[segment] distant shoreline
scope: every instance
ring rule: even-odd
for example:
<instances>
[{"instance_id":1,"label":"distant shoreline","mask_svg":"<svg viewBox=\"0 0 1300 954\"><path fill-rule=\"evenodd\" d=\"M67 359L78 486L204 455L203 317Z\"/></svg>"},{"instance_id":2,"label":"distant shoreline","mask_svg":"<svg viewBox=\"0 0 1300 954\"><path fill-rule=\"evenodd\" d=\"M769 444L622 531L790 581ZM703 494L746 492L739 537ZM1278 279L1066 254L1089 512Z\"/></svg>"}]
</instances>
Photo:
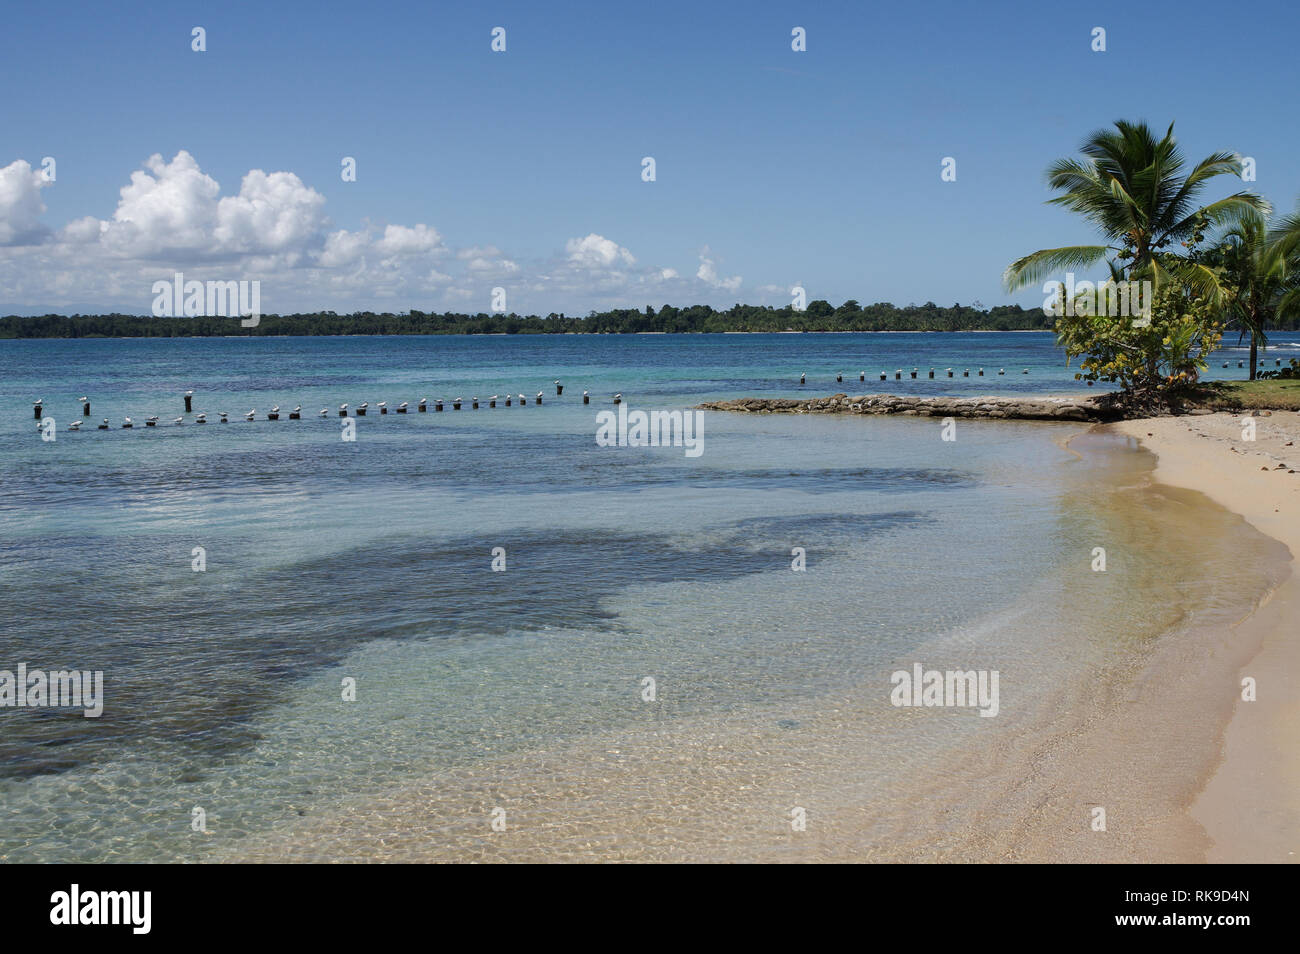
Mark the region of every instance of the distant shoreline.
<instances>
[{"instance_id":1,"label":"distant shoreline","mask_svg":"<svg viewBox=\"0 0 1300 954\"><path fill-rule=\"evenodd\" d=\"M338 338L379 338L492 337L515 338L590 337L634 337L638 336L681 337L790 335L887 335L910 334L945 335L980 334L1029 334L1054 335L1053 331L1042 329L1001 329L981 328L957 330L926 330L912 329L856 331L737 331L679 332L548 332L544 333L470 332L360 332L321 334L313 333L296 333L226 335L204 334L176 335L95 335L73 336L29 335L0 336L0 341L40 340L78 341L95 340L155 340Z\"/></svg>"}]
</instances>

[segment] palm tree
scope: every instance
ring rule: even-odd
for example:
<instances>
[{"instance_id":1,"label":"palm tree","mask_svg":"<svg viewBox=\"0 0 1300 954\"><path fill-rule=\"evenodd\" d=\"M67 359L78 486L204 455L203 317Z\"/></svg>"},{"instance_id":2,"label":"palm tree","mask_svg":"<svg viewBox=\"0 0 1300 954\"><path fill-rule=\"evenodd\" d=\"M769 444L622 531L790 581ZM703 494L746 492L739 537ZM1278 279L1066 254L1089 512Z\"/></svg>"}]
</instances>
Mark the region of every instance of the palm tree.
<instances>
[{"instance_id":1,"label":"palm tree","mask_svg":"<svg viewBox=\"0 0 1300 954\"><path fill-rule=\"evenodd\" d=\"M1281 219L1268 233L1268 241L1274 252L1284 260L1288 275L1296 276L1294 281L1288 281L1278 302L1278 316L1293 316L1300 312L1300 210Z\"/></svg>"},{"instance_id":2,"label":"palm tree","mask_svg":"<svg viewBox=\"0 0 1300 954\"><path fill-rule=\"evenodd\" d=\"M1213 153L1183 176L1186 163L1173 136L1173 123L1159 141L1146 123L1116 122L1114 130L1102 129L1092 135L1081 145L1082 159L1058 159L1046 172L1050 187L1063 193L1048 201L1081 214L1099 229L1106 244L1069 246L1036 251L1014 262L1003 275L1007 290L1014 291L1039 282L1062 269L1085 268L1109 262L1113 274L1127 272L1127 279L1150 279L1156 284L1169 277L1182 282L1194 293L1218 301L1222 294L1216 275L1204 265L1163 250L1174 241L1193 248L1207 226L1231 225L1248 212L1267 213L1269 204L1253 193L1239 192L1201 207L1195 201L1211 178L1239 173L1241 158L1228 152Z\"/></svg>"},{"instance_id":3,"label":"palm tree","mask_svg":"<svg viewBox=\"0 0 1300 954\"><path fill-rule=\"evenodd\" d=\"M1243 335L1250 334L1250 380L1256 379L1259 348L1267 346L1266 327L1277 319L1300 314L1300 214L1287 217L1273 230L1269 230L1267 216L1253 210L1241 215L1236 222L1223 231L1215 245L1199 258L1220 270L1225 293L1221 314L1228 322L1237 324Z\"/></svg>"}]
</instances>

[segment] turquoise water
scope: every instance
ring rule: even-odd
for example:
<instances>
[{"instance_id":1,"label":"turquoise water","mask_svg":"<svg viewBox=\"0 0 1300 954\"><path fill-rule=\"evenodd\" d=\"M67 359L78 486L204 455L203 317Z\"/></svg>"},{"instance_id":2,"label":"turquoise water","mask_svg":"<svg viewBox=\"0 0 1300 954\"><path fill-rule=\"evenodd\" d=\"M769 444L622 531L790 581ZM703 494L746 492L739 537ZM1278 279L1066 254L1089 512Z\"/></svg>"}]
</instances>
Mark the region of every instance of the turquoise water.
<instances>
[{"instance_id":1,"label":"turquoise water","mask_svg":"<svg viewBox=\"0 0 1300 954\"><path fill-rule=\"evenodd\" d=\"M467 793L466 772L505 785L546 753L602 751L611 741L727 724L776 731L807 722L831 699L938 645L962 667L1033 668L1040 681L1004 689L1009 724L1042 706L1047 693L1167 621L1139 613L1124 623L1125 639L1069 651L1032 616L1101 535L1117 560L1157 541L1159 526L1134 539L1115 539L1099 488L1136 479L1084 469L1057 443L1078 427L962 422L950 443L931 420L705 414L701 457L673 448L597 447L595 416L618 390L635 409L681 409L716 397L801 393L855 390L856 370L952 364L1016 369L1003 378L908 381L919 393L1077 390L1045 334L664 337L243 339L0 342L3 461L0 465L0 667L104 670L105 715L94 720L69 711L0 708L0 856L10 860L196 860L244 855L268 833L283 833L438 776L449 805ZM881 728L881 751L941 752L987 720ZM378 416L376 403L477 397L482 409ZM1167 586L1167 565L1086 583L1123 589ZM68 432L83 393L113 430ZM342 402L372 405L349 443L333 410ZM215 423L171 427L186 389ZM55 442L41 442L29 409L38 396L59 425ZM488 395L525 392L530 405L486 409ZM1214 552L1175 579L1214 578ZM417 825L435 843L464 817ZM662 687L653 706L640 698L645 675ZM207 812L208 833L191 830L193 807ZM357 702L341 700L342 679L356 679ZM807 572L791 571L793 549L806 551ZM191 569L193 548L205 549L206 571ZM506 571L490 570L496 547L506 551ZM283 419L261 419L274 402Z\"/></svg>"}]
</instances>

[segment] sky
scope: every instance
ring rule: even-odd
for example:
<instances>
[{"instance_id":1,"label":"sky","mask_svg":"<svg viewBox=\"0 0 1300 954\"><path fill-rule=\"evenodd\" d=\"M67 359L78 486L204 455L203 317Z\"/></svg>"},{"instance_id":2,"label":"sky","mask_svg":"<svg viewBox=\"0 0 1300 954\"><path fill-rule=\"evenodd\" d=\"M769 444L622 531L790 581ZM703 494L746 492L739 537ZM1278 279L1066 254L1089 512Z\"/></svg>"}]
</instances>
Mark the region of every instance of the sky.
<instances>
[{"instance_id":1,"label":"sky","mask_svg":"<svg viewBox=\"0 0 1300 954\"><path fill-rule=\"evenodd\" d=\"M156 280L259 281L262 313L323 310L490 312L498 288L509 311L524 315L669 305L789 304L797 284L810 300L1041 306L1042 289L1007 293L1000 278L1008 263L1035 249L1095 241L1088 224L1046 202L1045 168L1115 119L1145 120L1162 132L1171 121L1189 163L1220 149L1254 158L1257 180L1217 179L1205 200L1249 188L1289 213L1300 200L1300 127L1292 119L1300 6L1291 0L1089 3L643 3L230 2L150 4L121 1L7 4L0 25L0 314L151 312ZM955 159L955 181L942 180L944 158ZM792 50L794 28L804 29L807 49ZM1093 51L1095 27L1105 29L1105 52ZM496 27L504 28L505 50L492 50ZM355 182L343 179L347 157L355 160ZM193 50L199 26L206 50Z\"/></svg>"}]
</instances>

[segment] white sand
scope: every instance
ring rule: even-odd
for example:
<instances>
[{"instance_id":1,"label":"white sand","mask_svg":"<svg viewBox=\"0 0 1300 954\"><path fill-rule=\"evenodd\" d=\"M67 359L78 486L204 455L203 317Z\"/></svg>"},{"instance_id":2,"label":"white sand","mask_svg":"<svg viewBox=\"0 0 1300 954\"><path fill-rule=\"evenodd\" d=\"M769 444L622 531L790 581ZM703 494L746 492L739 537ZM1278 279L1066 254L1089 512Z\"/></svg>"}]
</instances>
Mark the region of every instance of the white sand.
<instances>
[{"instance_id":1,"label":"white sand","mask_svg":"<svg viewBox=\"0 0 1300 954\"><path fill-rule=\"evenodd\" d=\"M1240 639L1259 641L1262 648L1239 674L1238 682L1223 689L1238 700L1221 744L1221 763L1189 809L1213 842L1205 860L1212 862L1293 862L1300 858L1300 721L1300 580L1295 559L1300 552L1300 471L1300 444L1300 413L1279 411L1252 418L1256 426L1254 442L1243 438L1245 415L1229 413L1131 421L1116 426L1159 456L1155 478L1166 484L1196 490L1246 518L1254 527L1287 545L1292 554L1292 574L1250 617L1235 628ZM1241 679L1250 676L1257 681L1257 702L1240 701Z\"/></svg>"}]
</instances>

